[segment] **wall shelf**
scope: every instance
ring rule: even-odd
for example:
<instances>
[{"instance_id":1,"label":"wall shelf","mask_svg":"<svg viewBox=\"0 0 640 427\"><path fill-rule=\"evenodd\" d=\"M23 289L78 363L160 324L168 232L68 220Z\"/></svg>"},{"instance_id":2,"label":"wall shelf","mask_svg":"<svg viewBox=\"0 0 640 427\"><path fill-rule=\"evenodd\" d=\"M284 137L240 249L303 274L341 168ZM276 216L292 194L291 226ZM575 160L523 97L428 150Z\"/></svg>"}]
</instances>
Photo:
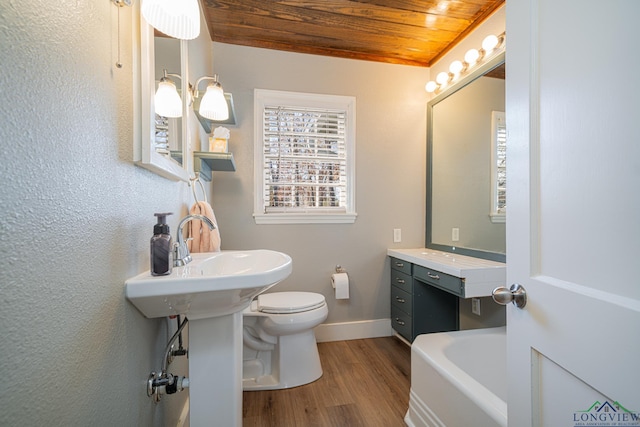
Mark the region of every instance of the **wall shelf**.
<instances>
[{"instance_id":1,"label":"wall shelf","mask_svg":"<svg viewBox=\"0 0 640 427\"><path fill-rule=\"evenodd\" d=\"M207 181L212 181L212 171L217 171L234 172L236 169L234 158L232 153L220 153L196 151L193 153L194 159L194 172L199 173L201 178Z\"/></svg>"}]
</instances>

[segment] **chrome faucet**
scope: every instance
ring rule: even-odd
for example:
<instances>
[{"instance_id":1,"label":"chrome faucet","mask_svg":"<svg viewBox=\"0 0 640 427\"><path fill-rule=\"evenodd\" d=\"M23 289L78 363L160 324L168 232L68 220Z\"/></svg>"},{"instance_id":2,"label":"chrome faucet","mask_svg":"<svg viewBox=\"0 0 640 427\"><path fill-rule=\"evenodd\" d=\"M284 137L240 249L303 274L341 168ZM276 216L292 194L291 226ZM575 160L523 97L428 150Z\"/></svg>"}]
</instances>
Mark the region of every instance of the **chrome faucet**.
<instances>
[{"instance_id":1,"label":"chrome faucet","mask_svg":"<svg viewBox=\"0 0 640 427\"><path fill-rule=\"evenodd\" d=\"M201 215L191 214L182 219L178 225L177 236L177 241L174 245L174 267L184 266L185 265L192 261L192 259L186 241L183 236L182 229L187 222L194 220L201 220L213 231L216 227L210 219Z\"/></svg>"}]
</instances>

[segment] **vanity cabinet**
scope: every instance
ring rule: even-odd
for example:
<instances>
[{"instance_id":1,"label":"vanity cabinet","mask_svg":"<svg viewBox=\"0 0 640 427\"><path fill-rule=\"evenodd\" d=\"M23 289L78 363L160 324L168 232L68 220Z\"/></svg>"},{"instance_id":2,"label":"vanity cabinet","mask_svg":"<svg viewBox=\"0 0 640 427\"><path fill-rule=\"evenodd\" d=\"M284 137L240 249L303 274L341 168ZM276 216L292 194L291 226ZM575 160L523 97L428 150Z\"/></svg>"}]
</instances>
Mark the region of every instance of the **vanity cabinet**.
<instances>
[{"instance_id":1,"label":"vanity cabinet","mask_svg":"<svg viewBox=\"0 0 640 427\"><path fill-rule=\"evenodd\" d=\"M445 286L455 286L448 277L440 283L441 278L449 275L425 268L397 258L391 257L391 320L393 329L406 339L412 342L417 335L427 333L459 330L459 309L457 296L441 289L432 282L445 284Z\"/></svg>"},{"instance_id":2,"label":"vanity cabinet","mask_svg":"<svg viewBox=\"0 0 640 427\"><path fill-rule=\"evenodd\" d=\"M391 274L391 321L393 329L411 342L418 334L456 330L460 330L460 304L465 299L491 296L493 289L500 286L506 286L506 263L437 251L425 248L414 249L388 249L387 254L390 258Z\"/></svg>"},{"instance_id":3,"label":"vanity cabinet","mask_svg":"<svg viewBox=\"0 0 640 427\"><path fill-rule=\"evenodd\" d=\"M464 297L464 282L461 278L450 275L437 270L416 265L414 267L414 275L416 279L438 288L452 293L460 297Z\"/></svg>"}]
</instances>

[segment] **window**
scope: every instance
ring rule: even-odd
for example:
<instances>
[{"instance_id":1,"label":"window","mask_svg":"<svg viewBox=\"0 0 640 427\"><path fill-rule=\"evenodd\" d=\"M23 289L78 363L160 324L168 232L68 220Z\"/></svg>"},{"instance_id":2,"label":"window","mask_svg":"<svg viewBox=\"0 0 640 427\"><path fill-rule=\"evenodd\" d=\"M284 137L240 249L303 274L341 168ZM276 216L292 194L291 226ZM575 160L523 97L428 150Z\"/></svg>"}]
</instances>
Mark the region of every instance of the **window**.
<instances>
[{"instance_id":1,"label":"window","mask_svg":"<svg viewBox=\"0 0 640 427\"><path fill-rule=\"evenodd\" d=\"M505 112L492 111L491 116L492 124L491 128L492 136L492 153L491 176L492 182L491 201L492 211L490 214L491 222L496 223L504 223L506 216L506 146L507 138Z\"/></svg>"},{"instance_id":2,"label":"window","mask_svg":"<svg viewBox=\"0 0 640 427\"><path fill-rule=\"evenodd\" d=\"M255 196L254 217L257 224L327 223L353 223L356 217L355 208L355 97L297 93L256 89L254 110L255 118Z\"/></svg>"}]
</instances>

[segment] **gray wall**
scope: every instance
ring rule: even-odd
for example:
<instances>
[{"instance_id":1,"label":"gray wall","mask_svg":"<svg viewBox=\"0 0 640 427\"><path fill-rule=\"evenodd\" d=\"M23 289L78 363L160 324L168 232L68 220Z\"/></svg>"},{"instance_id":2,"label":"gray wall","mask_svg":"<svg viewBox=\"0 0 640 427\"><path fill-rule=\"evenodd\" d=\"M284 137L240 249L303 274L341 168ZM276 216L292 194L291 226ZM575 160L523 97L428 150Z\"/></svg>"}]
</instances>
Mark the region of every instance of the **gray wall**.
<instances>
[{"instance_id":1,"label":"gray wall","mask_svg":"<svg viewBox=\"0 0 640 427\"><path fill-rule=\"evenodd\" d=\"M239 121L238 127L230 127L229 148L234 154L238 170L234 173L216 173L213 182L213 205L220 227L224 249L267 248L286 252L293 257L293 273L289 278L276 286L273 291L298 290L325 294L329 305L328 323L389 318L389 269L385 251L390 247L423 247L424 241L425 187L426 93L423 86L428 79L428 69L275 51L213 43L214 71L219 74L225 90L233 93ZM253 159L253 88L356 96L357 113L356 160L356 206L358 217L355 224L323 225L256 225L253 219L254 174ZM351 278L350 301L337 301L333 296L329 278L337 263L346 268ZM393 228L402 228L402 243L393 243Z\"/></svg>"},{"instance_id":2,"label":"gray wall","mask_svg":"<svg viewBox=\"0 0 640 427\"><path fill-rule=\"evenodd\" d=\"M111 1L49 2L28 0L0 3L0 100L0 141L4 158L0 173L0 240L1 333L3 342L0 360L0 375L3 380L0 402L3 426L69 425L147 426L174 425L187 393L155 404L145 395L145 380L151 370L159 370L167 333L165 320L146 320L124 297L124 280L149 268L148 247L156 211L174 211L170 224L175 229L179 215L185 214L192 194L186 184L170 182L132 164L133 122L131 32L131 8L121 8L120 35L117 31L117 8ZM115 68L119 37L123 69ZM185 365L180 363L171 370L186 375Z\"/></svg>"}]
</instances>

